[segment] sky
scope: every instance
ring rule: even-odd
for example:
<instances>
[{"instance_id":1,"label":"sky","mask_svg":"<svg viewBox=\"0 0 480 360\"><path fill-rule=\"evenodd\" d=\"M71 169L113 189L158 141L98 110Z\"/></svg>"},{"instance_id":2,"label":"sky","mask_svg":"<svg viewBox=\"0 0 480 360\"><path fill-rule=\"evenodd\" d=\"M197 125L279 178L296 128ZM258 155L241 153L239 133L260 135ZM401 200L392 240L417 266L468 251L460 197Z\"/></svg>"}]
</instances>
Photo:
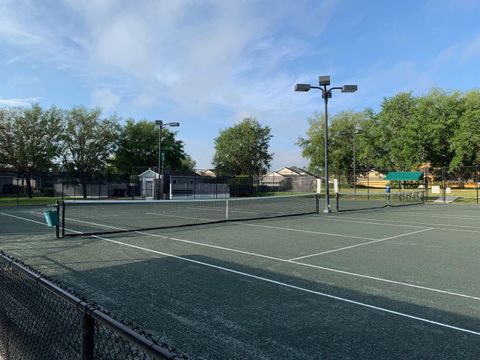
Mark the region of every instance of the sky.
<instances>
[{"instance_id":1,"label":"sky","mask_svg":"<svg viewBox=\"0 0 480 360\"><path fill-rule=\"evenodd\" d=\"M323 109L321 92L298 93L292 91L296 82L318 85L318 75L331 75L332 85L358 84L358 92L351 94L335 93L329 103L329 114L347 110L360 111L368 107L378 110L383 99L404 91L411 91L416 95L424 94L434 87L466 91L477 88L480 70L480 0L404 0L400 1L368 0L297 0L293 1L249 0L102 0L0 0L0 106L25 106L37 102L45 107L56 106L67 109L77 105L102 108L106 117L116 113L124 122L127 118L181 122L176 134L200 168L210 168L214 150L214 139L220 131L250 116L272 129L271 151L274 155L272 169L290 165L307 166L296 143L299 136L304 136L308 125L306 118Z\"/></svg>"}]
</instances>

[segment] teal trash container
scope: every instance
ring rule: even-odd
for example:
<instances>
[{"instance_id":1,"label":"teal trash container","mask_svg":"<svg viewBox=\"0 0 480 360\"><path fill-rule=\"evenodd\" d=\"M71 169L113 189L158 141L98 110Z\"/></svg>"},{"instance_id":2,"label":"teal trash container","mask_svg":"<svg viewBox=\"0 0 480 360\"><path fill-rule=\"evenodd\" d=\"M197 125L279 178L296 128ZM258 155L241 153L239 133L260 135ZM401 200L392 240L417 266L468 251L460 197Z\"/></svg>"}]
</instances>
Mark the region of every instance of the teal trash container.
<instances>
[{"instance_id":1,"label":"teal trash container","mask_svg":"<svg viewBox=\"0 0 480 360\"><path fill-rule=\"evenodd\" d=\"M47 225L51 227L54 227L58 225L58 214L57 210L50 210L44 212L44 215Z\"/></svg>"}]
</instances>

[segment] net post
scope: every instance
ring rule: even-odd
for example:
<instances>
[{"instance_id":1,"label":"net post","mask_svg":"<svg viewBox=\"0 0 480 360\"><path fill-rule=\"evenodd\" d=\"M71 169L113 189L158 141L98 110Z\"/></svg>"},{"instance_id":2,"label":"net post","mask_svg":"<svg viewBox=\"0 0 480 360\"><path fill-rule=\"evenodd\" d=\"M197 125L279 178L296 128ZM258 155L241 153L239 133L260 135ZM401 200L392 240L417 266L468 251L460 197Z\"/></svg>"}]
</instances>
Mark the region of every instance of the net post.
<instances>
[{"instance_id":1,"label":"net post","mask_svg":"<svg viewBox=\"0 0 480 360\"><path fill-rule=\"evenodd\" d=\"M60 238L60 220L59 207L59 203L58 199L55 206L56 214L56 233L56 237L59 238Z\"/></svg>"},{"instance_id":2,"label":"net post","mask_svg":"<svg viewBox=\"0 0 480 360\"><path fill-rule=\"evenodd\" d=\"M227 198L226 202L225 211L225 220L229 220L229 201Z\"/></svg>"},{"instance_id":3,"label":"net post","mask_svg":"<svg viewBox=\"0 0 480 360\"><path fill-rule=\"evenodd\" d=\"M315 213L318 214L320 213L320 209L319 202L320 202L319 200L320 196L319 194L315 194L315 198L314 196L315 202Z\"/></svg>"},{"instance_id":4,"label":"net post","mask_svg":"<svg viewBox=\"0 0 480 360\"><path fill-rule=\"evenodd\" d=\"M478 170L478 165L475 165L475 175L476 191L476 203L479 204L479 186Z\"/></svg>"},{"instance_id":5,"label":"net post","mask_svg":"<svg viewBox=\"0 0 480 360\"><path fill-rule=\"evenodd\" d=\"M94 360L94 341L95 327L94 329L95 321L91 316L84 312L81 325L82 329L81 350L81 360Z\"/></svg>"},{"instance_id":6,"label":"net post","mask_svg":"<svg viewBox=\"0 0 480 360\"><path fill-rule=\"evenodd\" d=\"M61 234L63 238L65 235L65 202L62 201L61 206Z\"/></svg>"},{"instance_id":7,"label":"net post","mask_svg":"<svg viewBox=\"0 0 480 360\"><path fill-rule=\"evenodd\" d=\"M341 211L339 209L339 200L340 194L337 192L335 195L335 204L336 210L337 212Z\"/></svg>"}]
</instances>

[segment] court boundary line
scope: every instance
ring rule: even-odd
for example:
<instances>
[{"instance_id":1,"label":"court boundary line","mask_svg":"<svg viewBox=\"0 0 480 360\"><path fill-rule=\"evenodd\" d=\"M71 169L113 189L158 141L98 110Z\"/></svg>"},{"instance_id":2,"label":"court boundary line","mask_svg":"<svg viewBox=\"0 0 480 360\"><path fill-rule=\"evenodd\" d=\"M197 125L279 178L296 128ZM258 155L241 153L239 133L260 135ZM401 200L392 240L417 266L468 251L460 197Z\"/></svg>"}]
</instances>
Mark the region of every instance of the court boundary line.
<instances>
[{"instance_id":1,"label":"court boundary line","mask_svg":"<svg viewBox=\"0 0 480 360\"><path fill-rule=\"evenodd\" d=\"M429 226L437 230L442 230L462 232L480 232L480 227L475 227L460 225L448 225L432 223L422 223L418 222L415 224L419 224L419 227L423 225L424 226ZM345 219L373 221L386 223L390 222L394 225L402 224L402 222L412 223L411 221L403 220L381 220L369 218L356 217L352 217L340 215L341 217ZM461 229L457 229L454 227L459 227L477 229L479 230ZM324 219L328 219L334 221L336 216L330 217L324 217Z\"/></svg>"},{"instance_id":2,"label":"court boundary line","mask_svg":"<svg viewBox=\"0 0 480 360\"><path fill-rule=\"evenodd\" d=\"M452 296L456 296L480 301L480 297L433 288L389 279L382 278L374 276L356 273L338 269L330 268L322 266L286 259L271 256L257 253L247 252L242 250L224 247L222 246L198 242L196 241L170 237L163 235L144 232L134 232L143 235L181 242L206 247L253 256L272 260L282 262L292 263L293 264L341 274L356 277L367 279L380 282L384 282L401 286L410 287L418 289Z\"/></svg>"},{"instance_id":3,"label":"court boundary line","mask_svg":"<svg viewBox=\"0 0 480 360\"><path fill-rule=\"evenodd\" d=\"M195 241L169 237L162 235L138 231L132 231L132 233L137 233L142 235L146 235L175 241L188 243L200 246L208 247L231 252L235 252L256 257L266 258L275 261L291 263L293 264L341 274L356 277L403 286L453 296L471 299L480 301L480 297L433 288L403 282L374 276L356 273L338 269L324 267L322 266L284 259L256 253L246 252L241 250L197 242ZM17 216L13 216L20 219L37 223L45 226L49 226L47 224L26 218L22 218ZM80 231L69 229L70 231L82 234ZM98 235L85 235L89 237L94 237ZM10 214L3 214L8 216Z\"/></svg>"},{"instance_id":4,"label":"court boundary line","mask_svg":"<svg viewBox=\"0 0 480 360\"><path fill-rule=\"evenodd\" d=\"M249 223L245 222L231 222L225 221L225 224L230 224L247 226L260 227L278 230L282 230L314 234L330 236L337 237L344 237L371 241L382 240L366 237L351 235L347 235L314 231L300 229L288 228L256 224ZM87 221L70 218L65 218L68 220L96 226L108 228L123 231L129 231L133 232L144 231L146 230L138 230L123 228L116 226L109 225ZM206 223L199 223L198 226L206 226L212 224ZM200 218L188 217L182 216L182 218L198 219L203 220ZM152 230L166 230L158 227L158 229L149 229ZM176 217L178 216L172 215L167 215L165 216ZM94 234L88 234L91 235L96 235Z\"/></svg>"},{"instance_id":5,"label":"court boundary line","mask_svg":"<svg viewBox=\"0 0 480 360\"><path fill-rule=\"evenodd\" d=\"M480 217L479 216L465 215L448 215L443 213L435 214L420 212L402 212L401 215L413 216L414 215L422 215L428 217L437 217L448 218L459 219L472 220L476 220L480 219Z\"/></svg>"},{"instance_id":6,"label":"court boundary line","mask_svg":"<svg viewBox=\"0 0 480 360\"><path fill-rule=\"evenodd\" d=\"M366 240L377 240L377 239L366 237L351 235L346 235L330 233L308 230L291 228L287 228L275 226L256 224L245 222L226 222L226 223L235 225L239 225L256 227L260 227L278 230L284 230L297 232L308 233L323 235L338 237L343 237L359 239ZM206 219L194 217L171 215L151 213L145 213L151 215L155 215L191 219L205 220L206 221L211 219ZM277 218L271 218L271 220L275 220ZM209 225L207 224L198 224L201 225ZM245 221L251 221L250 219Z\"/></svg>"},{"instance_id":7,"label":"court boundary line","mask_svg":"<svg viewBox=\"0 0 480 360\"><path fill-rule=\"evenodd\" d=\"M390 240L415 234L428 231L434 229L432 228L425 228L427 229L423 229L416 231L412 232L393 236L368 242L357 244L336 249L329 250L313 254L307 255L302 256L290 259L288 260L295 261L303 259L308 258L309 258L326 254L342 251L357 247L369 245L375 243L377 243Z\"/></svg>"},{"instance_id":8,"label":"court boundary line","mask_svg":"<svg viewBox=\"0 0 480 360\"><path fill-rule=\"evenodd\" d=\"M189 262L227 272L247 277L285 287L301 291L339 301L394 315L426 323L453 330L478 336L480 336L480 332L459 327L413 315L408 314L393 310L338 296L314 290L283 282L260 276L217 265L172 254L125 243L104 237L95 235L89 235L92 237L119 245L129 247L148 252Z\"/></svg>"},{"instance_id":9,"label":"court boundary line","mask_svg":"<svg viewBox=\"0 0 480 360\"><path fill-rule=\"evenodd\" d=\"M382 223L377 221L381 221L382 220L363 221L349 220L339 219L337 215L332 215L334 216L323 217L319 217L319 220L329 220L341 222L355 223L366 224L379 225L383 226L400 227L421 228L425 228L425 225L416 225L402 224Z\"/></svg>"}]
</instances>

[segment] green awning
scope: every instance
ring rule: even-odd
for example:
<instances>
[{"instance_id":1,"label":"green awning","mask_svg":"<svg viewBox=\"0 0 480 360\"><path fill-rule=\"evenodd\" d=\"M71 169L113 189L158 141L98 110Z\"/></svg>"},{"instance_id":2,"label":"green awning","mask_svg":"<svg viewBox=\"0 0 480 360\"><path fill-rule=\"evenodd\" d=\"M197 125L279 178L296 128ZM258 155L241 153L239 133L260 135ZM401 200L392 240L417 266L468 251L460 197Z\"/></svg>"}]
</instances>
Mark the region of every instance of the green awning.
<instances>
[{"instance_id":1,"label":"green awning","mask_svg":"<svg viewBox=\"0 0 480 360\"><path fill-rule=\"evenodd\" d=\"M390 172L386 175L385 180L394 181L419 181L423 179L423 172Z\"/></svg>"}]
</instances>

